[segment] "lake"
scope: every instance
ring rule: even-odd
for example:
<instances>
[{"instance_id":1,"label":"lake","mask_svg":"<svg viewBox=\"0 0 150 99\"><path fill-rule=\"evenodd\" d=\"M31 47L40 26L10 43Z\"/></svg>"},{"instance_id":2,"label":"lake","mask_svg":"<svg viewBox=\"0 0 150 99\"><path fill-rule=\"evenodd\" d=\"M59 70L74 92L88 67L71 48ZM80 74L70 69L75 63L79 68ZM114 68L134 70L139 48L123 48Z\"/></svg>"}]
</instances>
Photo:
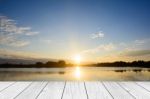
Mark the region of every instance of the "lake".
<instances>
[{"instance_id":1,"label":"lake","mask_svg":"<svg viewBox=\"0 0 150 99\"><path fill-rule=\"evenodd\" d=\"M39 81L43 80L60 81L68 80L73 81L86 81L103 80L107 81L111 80L118 81L142 81L142 80L146 81L150 81L150 69L146 68L140 68L134 67L136 68L126 67L84 67L76 66L76 67L58 68L0 68L0 80L3 81L21 80L22 81L30 80Z\"/></svg>"}]
</instances>

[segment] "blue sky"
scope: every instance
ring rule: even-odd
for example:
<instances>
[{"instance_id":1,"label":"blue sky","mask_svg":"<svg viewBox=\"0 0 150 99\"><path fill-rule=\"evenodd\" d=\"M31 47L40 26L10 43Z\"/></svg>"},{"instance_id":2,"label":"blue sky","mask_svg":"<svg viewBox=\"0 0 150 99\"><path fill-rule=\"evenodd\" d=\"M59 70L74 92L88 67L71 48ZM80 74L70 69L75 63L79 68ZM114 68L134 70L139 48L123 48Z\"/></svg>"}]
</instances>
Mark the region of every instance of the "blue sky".
<instances>
[{"instance_id":1,"label":"blue sky","mask_svg":"<svg viewBox=\"0 0 150 99\"><path fill-rule=\"evenodd\" d=\"M9 24L11 24L11 29L15 27L14 31L9 28L0 28L4 31L0 33L1 38L0 42L0 57L31 57L63 59L68 59L75 54L80 54L85 60L96 61L110 61L125 60L123 61L140 60L138 59L146 60L150 59L150 5L150 0L12 0L0 0L0 12L1 20L6 21L4 27ZM131 53L136 53L132 56ZM8 39L1 39L6 38Z\"/></svg>"}]
</instances>

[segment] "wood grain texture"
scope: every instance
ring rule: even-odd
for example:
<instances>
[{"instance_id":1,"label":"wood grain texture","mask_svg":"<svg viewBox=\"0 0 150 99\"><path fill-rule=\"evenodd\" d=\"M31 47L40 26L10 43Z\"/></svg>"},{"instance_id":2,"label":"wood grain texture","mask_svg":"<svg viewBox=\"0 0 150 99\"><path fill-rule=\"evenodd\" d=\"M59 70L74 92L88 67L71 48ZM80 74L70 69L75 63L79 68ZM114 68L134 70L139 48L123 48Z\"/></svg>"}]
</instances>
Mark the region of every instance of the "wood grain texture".
<instances>
[{"instance_id":1,"label":"wood grain texture","mask_svg":"<svg viewBox=\"0 0 150 99\"><path fill-rule=\"evenodd\" d=\"M0 99L150 99L150 82L101 82L97 81L89 82L66 82L60 81L62 82L51 81L49 82L45 81L42 81L38 82L0 82Z\"/></svg>"},{"instance_id":2,"label":"wood grain texture","mask_svg":"<svg viewBox=\"0 0 150 99\"><path fill-rule=\"evenodd\" d=\"M62 99L87 99L87 96L84 84L84 82L67 82L66 85Z\"/></svg>"},{"instance_id":3,"label":"wood grain texture","mask_svg":"<svg viewBox=\"0 0 150 99\"><path fill-rule=\"evenodd\" d=\"M61 99L61 98L63 94L63 90L65 85L65 82L49 82L48 84L43 90L40 94L37 99Z\"/></svg>"},{"instance_id":4,"label":"wood grain texture","mask_svg":"<svg viewBox=\"0 0 150 99\"><path fill-rule=\"evenodd\" d=\"M150 92L149 92L143 88L139 86L133 82L119 82L119 84L123 87L137 99L150 99Z\"/></svg>"},{"instance_id":5,"label":"wood grain texture","mask_svg":"<svg viewBox=\"0 0 150 99\"><path fill-rule=\"evenodd\" d=\"M89 97L89 99L114 99L112 97L102 84L101 82L96 81L94 82L85 82L86 88L87 88L87 92Z\"/></svg>"},{"instance_id":6,"label":"wood grain texture","mask_svg":"<svg viewBox=\"0 0 150 99\"><path fill-rule=\"evenodd\" d=\"M137 84L146 90L150 92L150 82L136 82L136 84Z\"/></svg>"},{"instance_id":7,"label":"wood grain texture","mask_svg":"<svg viewBox=\"0 0 150 99\"><path fill-rule=\"evenodd\" d=\"M33 82L29 87L17 96L16 95L15 99L35 99L40 93L45 86L46 86L47 82Z\"/></svg>"},{"instance_id":8,"label":"wood grain texture","mask_svg":"<svg viewBox=\"0 0 150 99\"><path fill-rule=\"evenodd\" d=\"M133 96L132 96L126 91L115 82L103 82L103 84L107 90L112 96L114 99L134 99Z\"/></svg>"},{"instance_id":9,"label":"wood grain texture","mask_svg":"<svg viewBox=\"0 0 150 99\"><path fill-rule=\"evenodd\" d=\"M17 82L11 86L0 92L0 99L13 99L14 98L20 93L27 87L32 83L30 82Z\"/></svg>"},{"instance_id":10,"label":"wood grain texture","mask_svg":"<svg viewBox=\"0 0 150 99\"><path fill-rule=\"evenodd\" d=\"M5 89L9 87L15 83L16 82L0 82L0 92Z\"/></svg>"}]
</instances>

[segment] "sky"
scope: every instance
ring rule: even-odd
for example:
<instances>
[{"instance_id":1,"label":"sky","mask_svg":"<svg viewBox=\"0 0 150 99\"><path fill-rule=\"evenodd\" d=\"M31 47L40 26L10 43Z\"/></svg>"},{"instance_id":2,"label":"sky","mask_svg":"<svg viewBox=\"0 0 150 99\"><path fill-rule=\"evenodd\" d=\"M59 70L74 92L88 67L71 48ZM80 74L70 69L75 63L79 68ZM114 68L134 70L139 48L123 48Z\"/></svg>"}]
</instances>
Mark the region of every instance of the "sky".
<instances>
[{"instance_id":1,"label":"sky","mask_svg":"<svg viewBox=\"0 0 150 99\"><path fill-rule=\"evenodd\" d=\"M148 0L0 0L0 58L39 58L62 59L72 59L73 56L77 54L81 56L84 61L95 62L125 61L142 60L150 60L150 1Z\"/></svg>"}]
</instances>

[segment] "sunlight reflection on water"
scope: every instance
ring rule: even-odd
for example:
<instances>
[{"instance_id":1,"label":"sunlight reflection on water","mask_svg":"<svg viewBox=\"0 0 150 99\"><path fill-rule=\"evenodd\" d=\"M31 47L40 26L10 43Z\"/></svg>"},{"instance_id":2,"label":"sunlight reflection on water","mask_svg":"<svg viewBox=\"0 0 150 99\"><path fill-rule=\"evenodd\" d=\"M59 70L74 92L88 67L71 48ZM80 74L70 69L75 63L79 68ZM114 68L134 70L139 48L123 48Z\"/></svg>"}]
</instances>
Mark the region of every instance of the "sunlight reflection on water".
<instances>
[{"instance_id":1,"label":"sunlight reflection on water","mask_svg":"<svg viewBox=\"0 0 150 99\"><path fill-rule=\"evenodd\" d=\"M82 67L78 65L79 66L74 67L60 68L8 68L1 68L0 71L0 78L1 82L3 80L7 81L8 80L58 80L80 80L78 81L86 80L90 81L91 80L122 80L126 81L131 80L146 80L150 81L150 70L147 68L126 68L120 67L122 68L108 67Z\"/></svg>"},{"instance_id":2,"label":"sunlight reflection on water","mask_svg":"<svg viewBox=\"0 0 150 99\"><path fill-rule=\"evenodd\" d=\"M74 74L75 78L80 79L82 75L81 70L79 66L78 65L75 69Z\"/></svg>"}]
</instances>

